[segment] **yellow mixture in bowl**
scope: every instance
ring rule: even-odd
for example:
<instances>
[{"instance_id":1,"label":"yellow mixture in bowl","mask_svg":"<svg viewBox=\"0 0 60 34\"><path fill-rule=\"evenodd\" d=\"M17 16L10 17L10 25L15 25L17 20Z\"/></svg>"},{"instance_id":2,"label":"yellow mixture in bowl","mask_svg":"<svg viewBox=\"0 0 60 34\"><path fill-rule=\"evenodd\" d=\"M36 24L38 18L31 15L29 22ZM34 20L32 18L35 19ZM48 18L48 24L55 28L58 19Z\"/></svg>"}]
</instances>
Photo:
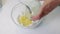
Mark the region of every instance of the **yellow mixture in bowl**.
<instances>
[{"instance_id":1,"label":"yellow mixture in bowl","mask_svg":"<svg viewBox=\"0 0 60 34\"><path fill-rule=\"evenodd\" d=\"M28 17L24 16L20 16L18 19L19 23L26 27L28 27L31 23L32 25L32 19L31 21Z\"/></svg>"}]
</instances>

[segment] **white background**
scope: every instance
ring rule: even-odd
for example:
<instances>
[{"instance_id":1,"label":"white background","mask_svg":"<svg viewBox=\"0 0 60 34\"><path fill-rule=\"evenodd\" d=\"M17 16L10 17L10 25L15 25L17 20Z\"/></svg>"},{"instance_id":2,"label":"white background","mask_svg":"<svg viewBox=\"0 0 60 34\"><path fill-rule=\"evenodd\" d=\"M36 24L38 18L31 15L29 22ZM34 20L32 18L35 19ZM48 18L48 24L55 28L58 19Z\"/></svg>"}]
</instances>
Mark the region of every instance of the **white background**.
<instances>
[{"instance_id":1,"label":"white background","mask_svg":"<svg viewBox=\"0 0 60 34\"><path fill-rule=\"evenodd\" d=\"M40 25L40 26L35 29L25 29L20 27L15 24L14 23L11 18L11 11L14 5L20 2L17 0L6 0L2 8L2 11L0 11L0 34L60 34L60 7L58 7L54 10L52 11L54 12L52 12L48 15L47 16Z\"/></svg>"}]
</instances>

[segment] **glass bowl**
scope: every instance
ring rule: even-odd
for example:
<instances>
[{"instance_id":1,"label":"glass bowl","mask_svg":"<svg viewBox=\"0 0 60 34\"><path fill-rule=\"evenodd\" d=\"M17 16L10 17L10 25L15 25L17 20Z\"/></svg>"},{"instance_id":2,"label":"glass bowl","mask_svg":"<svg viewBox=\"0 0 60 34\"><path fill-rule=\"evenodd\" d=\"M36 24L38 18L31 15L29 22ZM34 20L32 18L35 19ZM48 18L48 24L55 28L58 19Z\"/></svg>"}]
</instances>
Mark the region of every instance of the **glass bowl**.
<instances>
[{"instance_id":1,"label":"glass bowl","mask_svg":"<svg viewBox=\"0 0 60 34\"><path fill-rule=\"evenodd\" d=\"M17 24L19 27L23 27L23 28L34 28L37 27L41 23L42 19L34 21L33 20L31 20L31 18L32 16L35 15L36 12L34 12L31 10L30 6L27 5L23 3L19 3L14 6L11 13L11 17L15 24ZM27 18L26 18L27 20L25 20L26 22L23 22L27 24L23 24L23 23L22 24L20 19L21 19L21 16L26 16ZM24 19L22 18L24 21L25 17L24 17ZM34 10L34 11L36 11ZM28 24L30 24L28 25ZM28 7L27 7L28 6ZM34 8L35 9L35 8ZM36 8L37 9L37 8ZM39 8L38 8L39 9Z\"/></svg>"}]
</instances>

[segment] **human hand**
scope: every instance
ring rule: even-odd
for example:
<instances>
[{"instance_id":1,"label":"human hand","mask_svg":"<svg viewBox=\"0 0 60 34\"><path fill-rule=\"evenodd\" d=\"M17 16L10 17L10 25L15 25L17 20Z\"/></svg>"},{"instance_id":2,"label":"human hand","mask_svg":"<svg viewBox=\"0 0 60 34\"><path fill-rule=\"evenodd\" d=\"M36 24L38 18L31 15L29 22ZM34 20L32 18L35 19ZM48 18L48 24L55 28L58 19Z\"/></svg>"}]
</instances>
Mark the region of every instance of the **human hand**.
<instances>
[{"instance_id":1,"label":"human hand","mask_svg":"<svg viewBox=\"0 0 60 34\"><path fill-rule=\"evenodd\" d=\"M40 8L41 13L37 13L39 14L35 16L32 16L32 20L35 20L33 21L41 19L43 17L48 14L59 5L60 5L60 0L44 0L44 2L42 6Z\"/></svg>"}]
</instances>

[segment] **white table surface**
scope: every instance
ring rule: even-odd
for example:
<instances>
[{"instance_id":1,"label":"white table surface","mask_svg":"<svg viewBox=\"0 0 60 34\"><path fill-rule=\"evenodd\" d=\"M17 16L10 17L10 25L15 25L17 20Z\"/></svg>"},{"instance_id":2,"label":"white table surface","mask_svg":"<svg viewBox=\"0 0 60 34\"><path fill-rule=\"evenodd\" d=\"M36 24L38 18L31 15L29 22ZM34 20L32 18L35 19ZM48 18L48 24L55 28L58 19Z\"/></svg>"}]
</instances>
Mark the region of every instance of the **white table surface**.
<instances>
[{"instance_id":1,"label":"white table surface","mask_svg":"<svg viewBox=\"0 0 60 34\"><path fill-rule=\"evenodd\" d=\"M57 7L54 11L53 9L53 13L52 11L41 24L40 26L35 29L26 29L19 27L15 24L14 23L11 18L11 11L14 5L20 2L17 0L6 0L6 3L3 5L2 10L1 12L0 10L0 34L60 34L60 7Z\"/></svg>"}]
</instances>

